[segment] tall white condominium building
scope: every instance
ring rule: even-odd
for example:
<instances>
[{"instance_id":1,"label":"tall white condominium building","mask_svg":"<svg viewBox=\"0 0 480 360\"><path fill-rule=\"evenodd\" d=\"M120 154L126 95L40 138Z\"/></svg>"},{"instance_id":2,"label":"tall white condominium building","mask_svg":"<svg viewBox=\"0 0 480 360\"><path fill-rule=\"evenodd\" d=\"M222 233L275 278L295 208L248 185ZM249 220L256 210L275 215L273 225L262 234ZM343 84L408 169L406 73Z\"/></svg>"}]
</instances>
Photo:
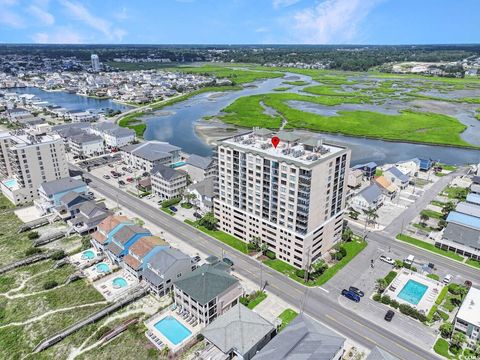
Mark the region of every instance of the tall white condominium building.
<instances>
[{"instance_id":1,"label":"tall white condominium building","mask_svg":"<svg viewBox=\"0 0 480 360\"><path fill-rule=\"evenodd\" d=\"M15 204L22 204L30 202L38 197L37 189L39 185L45 182L67 177L69 176L67 161L65 153L65 147L62 137L55 135L33 136L20 130L13 132L6 132L0 133L0 186L3 194Z\"/></svg>"},{"instance_id":2,"label":"tall white condominium building","mask_svg":"<svg viewBox=\"0 0 480 360\"><path fill-rule=\"evenodd\" d=\"M255 129L252 132L218 141L216 152L218 160L218 180L216 184L216 197L214 201L214 214L219 221L218 225L220 229L248 242L254 237L259 237L278 258L300 268L304 268L327 252L341 237L346 190L346 172L349 167L351 152L348 148L336 145L322 143L321 138L302 138L294 132L281 132L277 134L281 141L277 148L272 147L271 139L275 134L265 129Z\"/></svg>"},{"instance_id":3,"label":"tall white condominium building","mask_svg":"<svg viewBox=\"0 0 480 360\"><path fill-rule=\"evenodd\" d=\"M92 54L91 57L91 65L94 72L99 72L100 70L100 63L99 58L97 54Z\"/></svg>"}]
</instances>

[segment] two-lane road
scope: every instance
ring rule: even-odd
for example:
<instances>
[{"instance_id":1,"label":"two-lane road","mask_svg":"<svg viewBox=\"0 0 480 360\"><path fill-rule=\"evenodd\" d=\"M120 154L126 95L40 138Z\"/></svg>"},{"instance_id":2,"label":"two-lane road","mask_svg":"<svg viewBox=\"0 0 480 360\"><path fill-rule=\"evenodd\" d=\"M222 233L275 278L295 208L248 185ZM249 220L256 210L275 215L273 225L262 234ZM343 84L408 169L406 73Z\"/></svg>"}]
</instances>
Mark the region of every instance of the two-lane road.
<instances>
[{"instance_id":1,"label":"two-lane road","mask_svg":"<svg viewBox=\"0 0 480 360\"><path fill-rule=\"evenodd\" d=\"M422 348L387 330L382 326L372 322L341 306L337 301L338 294L329 294L318 288L308 288L263 265L256 260L235 250L184 223L177 220L141 200L126 193L90 174L86 173L85 177L91 180L90 186L105 196L116 201L148 221L153 223L166 231L175 235L204 253L218 255L224 250L235 263L235 271L257 283L260 283L260 273L262 273L262 279L268 283L268 290L289 303L294 304L306 313L360 344L369 348L378 346L402 359L410 360L423 359L437 359L437 356L427 349ZM261 266L263 267L263 272L259 271Z\"/></svg>"}]
</instances>

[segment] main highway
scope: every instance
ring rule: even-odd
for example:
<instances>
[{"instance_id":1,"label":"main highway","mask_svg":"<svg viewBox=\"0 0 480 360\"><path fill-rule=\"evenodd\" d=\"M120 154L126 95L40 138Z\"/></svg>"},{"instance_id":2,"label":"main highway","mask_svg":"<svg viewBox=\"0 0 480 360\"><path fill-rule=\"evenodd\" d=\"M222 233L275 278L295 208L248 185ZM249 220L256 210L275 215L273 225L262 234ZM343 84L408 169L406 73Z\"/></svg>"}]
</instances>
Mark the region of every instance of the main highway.
<instances>
[{"instance_id":1,"label":"main highway","mask_svg":"<svg viewBox=\"0 0 480 360\"><path fill-rule=\"evenodd\" d=\"M254 282L260 284L261 279L268 284L267 289L280 298L289 303L293 304L304 312L356 342L368 348L379 347L402 359L408 360L425 359L439 359L431 350L422 348L398 335L342 306L338 302L338 294L330 294L320 288L308 288L263 265L258 261L233 249L200 231L180 221L137 198L121 190L97 177L85 172L84 178L90 180L90 187L106 197L116 201L139 216L181 239L200 251L204 253L220 256L225 252L235 262L235 271ZM454 262L399 242L384 237L371 234L368 238L371 246L378 246L386 241L393 247L421 256L436 257L435 261L450 269L454 273L460 272L464 275L472 278L478 275L478 271ZM81 169L72 166L76 171Z\"/></svg>"}]
</instances>

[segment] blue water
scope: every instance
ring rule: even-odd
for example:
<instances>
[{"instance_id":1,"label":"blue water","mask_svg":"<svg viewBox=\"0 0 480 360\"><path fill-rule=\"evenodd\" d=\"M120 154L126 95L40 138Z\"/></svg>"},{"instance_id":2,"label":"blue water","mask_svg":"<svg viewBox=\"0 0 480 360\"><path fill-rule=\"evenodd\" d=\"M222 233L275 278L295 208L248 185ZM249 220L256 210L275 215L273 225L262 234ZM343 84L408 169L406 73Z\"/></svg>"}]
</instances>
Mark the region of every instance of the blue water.
<instances>
[{"instance_id":1,"label":"blue water","mask_svg":"<svg viewBox=\"0 0 480 360\"><path fill-rule=\"evenodd\" d=\"M82 258L85 258L89 260L93 259L95 256L94 252L90 250L88 250L84 252L83 251Z\"/></svg>"},{"instance_id":2,"label":"blue water","mask_svg":"<svg viewBox=\"0 0 480 360\"><path fill-rule=\"evenodd\" d=\"M108 264L104 263L99 263L96 267L97 271L105 273L110 271L110 266L109 268Z\"/></svg>"},{"instance_id":3,"label":"blue water","mask_svg":"<svg viewBox=\"0 0 480 360\"><path fill-rule=\"evenodd\" d=\"M185 162L183 161L179 161L181 162L177 162L170 165L170 167L175 168L185 165Z\"/></svg>"},{"instance_id":4,"label":"blue water","mask_svg":"<svg viewBox=\"0 0 480 360\"><path fill-rule=\"evenodd\" d=\"M57 105L65 108L69 110L92 110L99 111L108 109L119 110L125 110L131 107L117 103L109 99L97 99L70 93L58 91L51 92L42 90L34 87L27 87L25 88L15 88L11 90L20 94L34 94L36 97L35 101L47 101L51 105Z\"/></svg>"},{"instance_id":5,"label":"blue water","mask_svg":"<svg viewBox=\"0 0 480 360\"><path fill-rule=\"evenodd\" d=\"M398 299L399 298L406 301L413 305L417 305L429 287L413 280L409 280L402 289L398 295Z\"/></svg>"},{"instance_id":6,"label":"blue water","mask_svg":"<svg viewBox=\"0 0 480 360\"><path fill-rule=\"evenodd\" d=\"M126 287L128 284L126 280L124 278L118 277L119 278L115 278L112 282L114 286L115 285L121 288Z\"/></svg>"},{"instance_id":7,"label":"blue water","mask_svg":"<svg viewBox=\"0 0 480 360\"><path fill-rule=\"evenodd\" d=\"M3 182L3 183L6 187L10 188L15 186L17 184L17 180L15 179L10 179Z\"/></svg>"},{"instance_id":8,"label":"blue water","mask_svg":"<svg viewBox=\"0 0 480 360\"><path fill-rule=\"evenodd\" d=\"M184 340L191 335L191 331L189 330L175 318L171 316L167 316L153 326L164 335L172 344L176 345L180 343Z\"/></svg>"}]
</instances>

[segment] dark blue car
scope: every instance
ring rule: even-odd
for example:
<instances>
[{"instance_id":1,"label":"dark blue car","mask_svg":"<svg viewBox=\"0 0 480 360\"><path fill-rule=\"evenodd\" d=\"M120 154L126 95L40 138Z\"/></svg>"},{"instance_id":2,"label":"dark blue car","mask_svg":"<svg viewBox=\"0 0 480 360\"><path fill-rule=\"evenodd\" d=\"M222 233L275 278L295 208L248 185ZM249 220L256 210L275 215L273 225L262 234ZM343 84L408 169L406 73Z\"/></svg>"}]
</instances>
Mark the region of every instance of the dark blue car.
<instances>
[{"instance_id":1,"label":"dark blue car","mask_svg":"<svg viewBox=\"0 0 480 360\"><path fill-rule=\"evenodd\" d=\"M170 206L169 209L174 212L177 212L177 208L173 206Z\"/></svg>"},{"instance_id":2,"label":"dark blue car","mask_svg":"<svg viewBox=\"0 0 480 360\"><path fill-rule=\"evenodd\" d=\"M342 295L351 300L356 302L360 302L360 296L354 292L349 290L343 289L342 291Z\"/></svg>"}]
</instances>

